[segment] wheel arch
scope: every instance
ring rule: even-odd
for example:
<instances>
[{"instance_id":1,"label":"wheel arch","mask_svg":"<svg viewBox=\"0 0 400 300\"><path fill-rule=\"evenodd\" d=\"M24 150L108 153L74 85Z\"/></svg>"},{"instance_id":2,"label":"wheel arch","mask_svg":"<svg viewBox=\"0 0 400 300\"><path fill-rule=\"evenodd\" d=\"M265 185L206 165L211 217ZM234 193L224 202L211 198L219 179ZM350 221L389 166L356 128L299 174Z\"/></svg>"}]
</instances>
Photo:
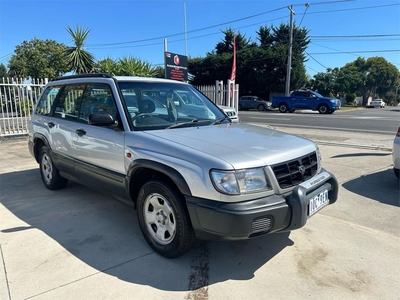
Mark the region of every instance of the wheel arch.
<instances>
[{"instance_id":1,"label":"wheel arch","mask_svg":"<svg viewBox=\"0 0 400 300\"><path fill-rule=\"evenodd\" d=\"M39 163L39 156L41 148L44 146L49 147L47 148L51 149L50 144L46 137L43 135L39 133L35 133L33 137L33 141L34 145L33 148L33 152L35 160Z\"/></svg>"},{"instance_id":2,"label":"wheel arch","mask_svg":"<svg viewBox=\"0 0 400 300\"><path fill-rule=\"evenodd\" d=\"M130 166L127 173L127 190L136 208L137 197L141 188L148 180L156 178L160 180L164 181L174 186L181 194L191 196L191 192L189 187L186 181L180 173L175 169L171 167L161 163L145 159L138 159L133 162Z\"/></svg>"}]
</instances>

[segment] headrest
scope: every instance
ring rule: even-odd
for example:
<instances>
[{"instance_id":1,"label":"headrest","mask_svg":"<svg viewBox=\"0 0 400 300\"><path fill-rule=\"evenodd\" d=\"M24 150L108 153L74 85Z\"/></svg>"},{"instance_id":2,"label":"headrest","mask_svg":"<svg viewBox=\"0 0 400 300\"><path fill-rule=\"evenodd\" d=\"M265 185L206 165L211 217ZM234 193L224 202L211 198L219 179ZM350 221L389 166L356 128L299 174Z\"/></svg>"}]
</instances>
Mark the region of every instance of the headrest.
<instances>
[{"instance_id":1,"label":"headrest","mask_svg":"<svg viewBox=\"0 0 400 300\"><path fill-rule=\"evenodd\" d=\"M143 113L151 113L155 111L155 104L150 100L142 100L141 103L140 108L140 112Z\"/></svg>"}]
</instances>

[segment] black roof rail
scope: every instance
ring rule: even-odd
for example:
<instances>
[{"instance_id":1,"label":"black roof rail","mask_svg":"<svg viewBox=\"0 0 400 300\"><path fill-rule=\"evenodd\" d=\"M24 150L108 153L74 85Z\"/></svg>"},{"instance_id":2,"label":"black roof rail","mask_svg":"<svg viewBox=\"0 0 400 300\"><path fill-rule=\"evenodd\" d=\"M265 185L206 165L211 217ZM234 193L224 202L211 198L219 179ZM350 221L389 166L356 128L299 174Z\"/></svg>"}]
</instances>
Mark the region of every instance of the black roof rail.
<instances>
[{"instance_id":1,"label":"black roof rail","mask_svg":"<svg viewBox=\"0 0 400 300\"><path fill-rule=\"evenodd\" d=\"M86 74L80 74L57 77L51 81L55 81L67 79L87 78L94 77L112 78L113 78L113 76L107 73L90 73Z\"/></svg>"}]
</instances>

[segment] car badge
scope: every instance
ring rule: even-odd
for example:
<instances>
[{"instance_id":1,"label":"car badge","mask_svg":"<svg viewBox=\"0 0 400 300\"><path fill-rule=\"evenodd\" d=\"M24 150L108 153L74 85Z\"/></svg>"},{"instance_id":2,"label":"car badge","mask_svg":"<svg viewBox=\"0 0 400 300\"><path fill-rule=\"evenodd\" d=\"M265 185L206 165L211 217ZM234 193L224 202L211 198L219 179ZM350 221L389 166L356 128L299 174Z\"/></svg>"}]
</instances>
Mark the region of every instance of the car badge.
<instances>
[{"instance_id":1,"label":"car badge","mask_svg":"<svg viewBox=\"0 0 400 300\"><path fill-rule=\"evenodd\" d=\"M298 169L299 171L303 176L305 173L306 169L302 164L301 167L300 165Z\"/></svg>"}]
</instances>

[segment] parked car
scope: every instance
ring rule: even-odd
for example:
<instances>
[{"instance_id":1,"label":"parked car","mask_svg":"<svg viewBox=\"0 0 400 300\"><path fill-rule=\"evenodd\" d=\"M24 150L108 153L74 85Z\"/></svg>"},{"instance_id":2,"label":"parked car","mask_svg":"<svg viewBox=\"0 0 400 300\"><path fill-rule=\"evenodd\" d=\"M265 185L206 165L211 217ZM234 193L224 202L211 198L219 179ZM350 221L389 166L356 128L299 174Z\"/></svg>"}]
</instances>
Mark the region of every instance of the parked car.
<instances>
[{"instance_id":1,"label":"parked car","mask_svg":"<svg viewBox=\"0 0 400 300\"><path fill-rule=\"evenodd\" d=\"M223 110L223 111L231 120L231 121L235 123L240 122L239 116L236 112L236 110L232 107L220 105L218 105L219 108Z\"/></svg>"},{"instance_id":2,"label":"parked car","mask_svg":"<svg viewBox=\"0 0 400 300\"><path fill-rule=\"evenodd\" d=\"M271 103L270 101L266 101L256 96L242 96L239 98L239 102L238 106L239 110L243 110L256 109L260 111L268 110L271 109Z\"/></svg>"},{"instance_id":3,"label":"parked car","mask_svg":"<svg viewBox=\"0 0 400 300\"><path fill-rule=\"evenodd\" d=\"M372 100L369 105L365 106L368 108L385 108L386 104L382 99L374 99L376 100Z\"/></svg>"},{"instance_id":4,"label":"parked car","mask_svg":"<svg viewBox=\"0 0 400 300\"><path fill-rule=\"evenodd\" d=\"M317 111L322 114L331 114L335 111L341 108L341 103L339 99L333 98L325 97L316 92L309 90L297 90L292 92L289 96L277 96L273 97L272 104L272 108L278 108L281 113L293 112L297 109L305 110L304 109L310 110Z\"/></svg>"},{"instance_id":5,"label":"parked car","mask_svg":"<svg viewBox=\"0 0 400 300\"><path fill-rule=\"evenodd\" d=\"M393 148L392 152L393 166L394 172L398 179L399 177L400 179L400 127L399 127L393 142Z\"/></svg>"},{"instance_id":6,"label":"parked car","mask_svg":"<svg viewBox=\"0 0 400 300\"><path fill-rule=\"evenodd\" d=\"M39 98L30 122L28 148L38 163L43 185L52 191L65 187L69 179L73 180L123 200L132 201L137 212L138 223L148 245L159 254L170 258L179 256L190 250L199 239L212 240L242 240L277 232L294 230L303 227L309 218L326 206L335 202L338 196L338 183L334 175L322 168L319 147L310 140L273 130L242 123L233 123L215 104L189 84L165 79L116 76L105 74L83 74L57 78L47 84ZM181 95L185 94L199 101L187 103L181 101Z\"/></svg>"}]
</instances>

